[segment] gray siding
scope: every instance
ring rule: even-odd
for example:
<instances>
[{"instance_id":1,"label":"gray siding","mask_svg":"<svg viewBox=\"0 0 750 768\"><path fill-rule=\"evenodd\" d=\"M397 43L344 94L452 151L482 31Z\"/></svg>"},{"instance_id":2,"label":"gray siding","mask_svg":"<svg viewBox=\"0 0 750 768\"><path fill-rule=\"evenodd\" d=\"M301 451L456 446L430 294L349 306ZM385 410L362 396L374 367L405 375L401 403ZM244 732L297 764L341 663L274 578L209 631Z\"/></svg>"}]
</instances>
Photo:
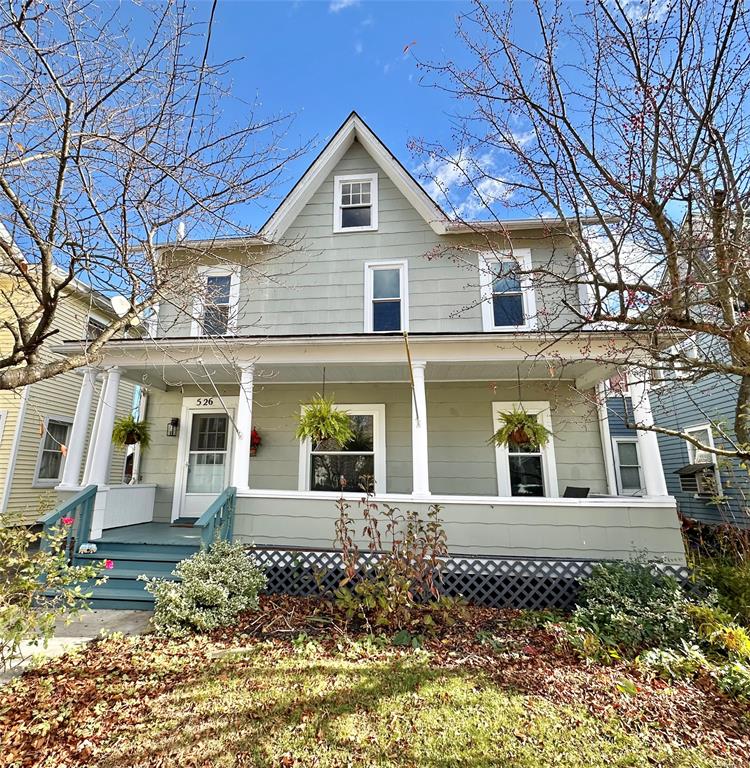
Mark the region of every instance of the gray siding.
<instances>
[{"instance_id":1,"label":"gray siding","mask_svg":"<svg viewBox=\"0 0 750 768\"><path fill-rule=\"evenodd\" d=\"M477 253L460 250L473 245L480 250L487 250L487 241L456 235L439 237L434 233L359 143L355 143L309 201L285 236L287 248L259 260L259 254L228 252L220 258L245 265L242 271L238 334L362 333L364 329L364 264L368 261L403 259L408 261L410 331L415 332L482 332ZM379 229L373 232L333 233L334 175L377 172L379 179ZM533 265L542 266L553 260L570 264L570 254L564 243L553 247L552 239L542 233L517 232L512 243L518 248L531 248ZM160 311L160 334L172 336L190 335L190 324L185 312L192 312L192 296L183 296L162 304ZM563 307L562 294L548 285L536 291L541 326L552 322L557 328L571 321ZM569 288L565 299L573 304L577 301L575 288Z\"/></svg>"}]
</instances>

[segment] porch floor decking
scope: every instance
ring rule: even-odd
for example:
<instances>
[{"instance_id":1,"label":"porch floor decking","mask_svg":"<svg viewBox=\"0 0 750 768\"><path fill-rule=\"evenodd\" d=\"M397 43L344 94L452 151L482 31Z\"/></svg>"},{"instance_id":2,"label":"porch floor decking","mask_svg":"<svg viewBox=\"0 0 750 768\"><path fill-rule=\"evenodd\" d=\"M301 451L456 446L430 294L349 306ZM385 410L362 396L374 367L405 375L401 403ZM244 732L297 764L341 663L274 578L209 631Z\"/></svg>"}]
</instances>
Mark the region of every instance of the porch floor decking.
<instances>
[{"instance_id":1,"label":"porch floor decking","mask_svg":"<svg viewBox=\"0 0 750 768\"><path fill-rule=\"evenodd\" d=\"M201 533L199 529L182 526L175 527L168 523L161 523L150 522L104 530L99 539L93 540L98 544L116 544L158 545L199 546L201 541Z\"/></svg>"}]
</instances>

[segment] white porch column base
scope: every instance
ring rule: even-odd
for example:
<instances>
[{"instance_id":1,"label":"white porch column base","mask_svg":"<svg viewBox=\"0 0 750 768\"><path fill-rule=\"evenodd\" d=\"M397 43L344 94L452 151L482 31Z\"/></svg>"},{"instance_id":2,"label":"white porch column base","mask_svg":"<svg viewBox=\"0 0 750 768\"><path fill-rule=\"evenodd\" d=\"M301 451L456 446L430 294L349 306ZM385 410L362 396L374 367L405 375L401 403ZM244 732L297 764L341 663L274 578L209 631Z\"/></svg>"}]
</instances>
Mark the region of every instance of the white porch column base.
<instances>
[{"instance_id":1,"label":"white porch column base","mask_svg":"<svg viewBox=\"0 0 750 768\"><path fill-rule=\"evenodd\" d=\"M235 419L236 433L232 462L231 483L239 492L249 490L250 455L252 426L254 365L241 368L240 391Z\"/></svg>"},{"instance_id":2,"label":"white porch column base","mask_svg":"<svg viewBox=\"0 0 750 768\"><path fill-rule=\"evenodd\" d=\"M112 449L112 433L116 414L120 377L120 371L116 366L108 371L99 405L97 418L96 431L91 442L90 451L92 458L88 480L88 484L106 485L108 482Z\"/></svg>"},{"instance_id":3,"label":"white porch column base","mask_svg":"<svg viewBox=\"0 0 750 768\"><path fill-rule=\"evenodd\" d=\"M426 361L414 361L412 365L412 375L414 388L412 395L412 456L413 482L412 495L418 497L430 496L429 481L428 448L427 418L425 384L425 375Z\"/></svg>"},{"instance_id":4,"label":"white porch column base","mask_svg":"<svg viewBox=\"0 0 750 768\"><path fill-rule=\"evenodd\" d=\"M637 437L646 494L648 496L664 496L668 495L656 433L648 430L637 430ZM650 426L654 424L647 388L642 382L636 382L629 385L634 421L636 425Z\"/></svg>"},{"instance_id":5,"label":"white porch column base","mask_svg":"<svg viewBox=\"0 0 750 768\"><path fill-rule=\"evenodd\" d=\"M86 368L83 372L83 378L77 404L73 423L67 447L67 455L65 461L61 483L57 486L57 490L67 491L80 489L81 471L91 409L97 374L96 369Z\"/></svg>"},{"instance_id":6,"label":"white porch column base","mask_svg":"<svg viewBox=\"0 0 750 768\"><path fill-rule=\"evenodd\" d=\"M95 500L92 518L91 530L89 540L90 541L100 538L102 534L109 487L100 485L99 484Z\"/></svg>"}]
</instances>

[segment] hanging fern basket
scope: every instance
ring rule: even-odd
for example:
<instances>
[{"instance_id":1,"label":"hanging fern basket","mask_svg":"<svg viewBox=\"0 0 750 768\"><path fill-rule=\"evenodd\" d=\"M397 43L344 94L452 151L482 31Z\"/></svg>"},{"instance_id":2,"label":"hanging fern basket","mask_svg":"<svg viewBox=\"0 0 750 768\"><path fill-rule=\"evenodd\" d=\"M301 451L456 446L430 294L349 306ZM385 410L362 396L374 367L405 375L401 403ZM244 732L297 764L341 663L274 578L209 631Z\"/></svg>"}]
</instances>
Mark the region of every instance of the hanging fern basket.
<instances>
[{"instance_id":1,"label":"hanging fern basket","mask_svg":"<svg viewBox=\"0 0 750 768\"><path fill-rule=\"evenodd\" d=\"M147 448L150 443L150 429L149 424L145 421L137 421L133 415L129 415L120 418L115 421L112 434L112 440L115 445L119 447L124 447L131 445L140 444L142 448Z\"/></svg>"},{"instance_id":2,"label":"hanging fern basket","mask_svg":"<svg viewBox=\"0 0 750 768\"><path fill-rule=\"evenodd\" d=\"M317 448L323 441L334 440L338 445L343 446L350 442L354 436L349 413L336 408L333 397L328 398L317 393L310 403L303 404L296 434L297 439L301 440L310 439L313 446Z\"/></svg>"},{"instance_id":3,"label":"hanging fern basket","mask_svg":"<svg viewBox=\"0 0 750 768\"><path fill-rule=\"evenodd\" d=\"M514 445L529 446L536 448L542 448L547 445L552 434L544 425L540 423L535 415L528 414L524 408L514 408L513 412L500 412L501 425L490 439L490 443L499 446L510 446Z\"/></svg>"}]
</instances>

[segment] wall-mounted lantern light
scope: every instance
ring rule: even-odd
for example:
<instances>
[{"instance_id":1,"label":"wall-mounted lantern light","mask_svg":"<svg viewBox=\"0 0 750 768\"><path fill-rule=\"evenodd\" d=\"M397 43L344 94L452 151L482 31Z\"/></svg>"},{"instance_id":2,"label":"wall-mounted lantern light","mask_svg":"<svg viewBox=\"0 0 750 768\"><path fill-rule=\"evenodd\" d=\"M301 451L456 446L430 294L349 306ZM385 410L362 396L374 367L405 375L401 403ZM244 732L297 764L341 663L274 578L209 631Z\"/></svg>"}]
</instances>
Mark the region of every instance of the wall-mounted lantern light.
<instances>
[{"instance_id":1,"label":"wall-mounted lantern light","mask_svg":"<svg viewBox=\"0 0 750 768\"><path fill-rule=\"evenodd\" d=\"M168 437L176 437L178 433L179 427L179 419L176 417L172 417L168 423L167 428L167 433L166 433Z\"/></svg>"}]
</instances>

